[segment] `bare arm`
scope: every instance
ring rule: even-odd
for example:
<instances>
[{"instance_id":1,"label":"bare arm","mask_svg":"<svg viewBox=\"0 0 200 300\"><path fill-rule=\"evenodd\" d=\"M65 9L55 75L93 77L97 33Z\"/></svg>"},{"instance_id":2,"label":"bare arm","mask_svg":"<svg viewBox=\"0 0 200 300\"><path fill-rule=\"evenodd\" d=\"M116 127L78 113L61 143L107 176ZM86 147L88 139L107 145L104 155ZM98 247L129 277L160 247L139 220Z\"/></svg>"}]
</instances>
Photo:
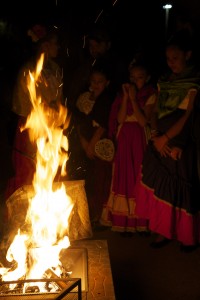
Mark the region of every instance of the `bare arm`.
<instances>
[{"instance_id":1,"label":"bare arm","mask_svg":"<svg viewBox=\"0 0 200 300\"><path fill-rule=\"evenodd\" d=\"M124 84L122 85L123 95L122 100L117 116L117 120L119 124L123 123L125 121L127 113L127 102L129 97L128 90L127 88L128 84Z\"/></svg>"},{"instance_id":2,"label":"bare arm","mask_svg":"<svg viewBox=\"0 0 200 300\"><path fill-rule=\"evenodd\" d=\"M134 86L133 85L129 85L128 90L129 88L129 95L131 102L133 108L134 114L135 115L138 122L142 127L145 127L149 122L151 118L151 116L153 112L155 104L155 99L154 97L154 102L146 105L145 104L144 109L141 109L136 99L136 91Z\"/></svg>"},{"instance_id":3,"label":"bare arm","mask_svg":"<svg viewBox=\"0 0 200 300\"><path fill-rule=\"evenodd\" d=\"M192 91L189 95L189 99L187 108L185 111L185 112L179 120L161 136L153 138L154 144L154 145L159 153L163 148L168 142L171 139L180 133L183 128L193 109L194 100L196 96L197 92L198 91ZM170 150L169 148L166 153L167 155Z\"/></svg>"},{"instance_id":4,"label":"bare arm","mask_svg":"<svg viewBox=\"0 0 200 300\"><path fill-rule=\"evenodd\" d=\"M129 85L128 90L131 103L133 108L134 114L139 124L143 127L147 124L147 120L145 115L144 114L144 113L140 108L137 102L136 97L136 90L134 86L133 85Z\"/></svg>"},{"instance_id":5,"label":"bare arm","mask_svg":"<svg viewBox=\"0 0 200 300\"><path fill-rule=\"evenodd\" d=\"M105 131L106 130L102 127L98 127L92 137L87 146L86 151L87 156L91 159L94 159L95 155L95 145L101 138Z\"/></svg>"},{"instance_id":6,"label":"bare arm","mask_svg":"<svg viewBox=\"0 0 200 300\"><path fill-rule=\"evenodd\" d=\"M196 96L197 92L198 91L194 90L189 93L189 100L187 108L183 116L165 133L168 137L170 139L174 137L180 133L183 128L183 127L190 115L193 109L194 100Z\"/></svg>"}]
</instances>

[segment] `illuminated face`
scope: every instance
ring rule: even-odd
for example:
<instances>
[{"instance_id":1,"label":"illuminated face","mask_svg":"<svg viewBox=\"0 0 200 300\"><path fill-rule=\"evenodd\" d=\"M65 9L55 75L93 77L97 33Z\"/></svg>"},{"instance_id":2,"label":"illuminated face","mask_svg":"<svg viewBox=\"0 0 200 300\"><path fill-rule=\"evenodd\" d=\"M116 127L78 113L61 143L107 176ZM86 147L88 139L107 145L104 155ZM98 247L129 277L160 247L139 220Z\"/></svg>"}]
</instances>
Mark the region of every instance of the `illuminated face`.
<instances>
[{"instance_id":1,"label":"illuminated face","mask_svg":"<svg viewBox=\"0 0 200 300\"><path fill-rule=\"evenodd\" d=\"M90 89L93 93L95 98L99 96L105 89L108 85L109 84L109 80L107 79L105 75L99 72L95 72L91 75L90 82Z\"/></svg>"},{"instance_id":2,"label":"illuminated face","mask_svg":"<svg viewBox=\"0 0 200 300\"><path fill-rule=\"evenodd\" d=\"M130 82L135 84L138 90L139 90L146 84L149 79L149 76L147 72L144 68L140 67L133 67L130 71Z\"/></svg>"},{"instance_id":3,"label":"illuminated face","mask_svg":"<svg viewBox=\"0 0 200 300\"><path fill-rule=\"evenodd\" d=\"M90 40L89 43L89 51L91 55L93 58L97 58L106 53L109 48L109 43L103 41L99 42L98 42L94 40Z\"/></svg>"},{"instance_id":4,"label":"illuminated face","mask_svg":"<svg viewBox=\"0 0 200 300\"><path fill-rule=\"evenodd\" d=\"M188 51L189 52L185 52L177 47L178 46L169 46L166 50L166 54L167 64L174 74L180 74L186 67L187 61L190 57L191 53Z\"/></svg>"}]
</instances>

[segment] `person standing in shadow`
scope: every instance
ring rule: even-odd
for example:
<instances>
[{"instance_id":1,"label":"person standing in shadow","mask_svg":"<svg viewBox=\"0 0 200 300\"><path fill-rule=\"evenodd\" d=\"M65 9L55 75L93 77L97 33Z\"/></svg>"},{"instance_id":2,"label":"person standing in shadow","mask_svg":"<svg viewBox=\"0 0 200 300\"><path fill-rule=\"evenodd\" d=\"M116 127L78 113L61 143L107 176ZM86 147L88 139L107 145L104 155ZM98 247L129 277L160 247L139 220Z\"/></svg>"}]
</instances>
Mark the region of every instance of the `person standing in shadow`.
<instances>
[{"instance_id":1,"label":"person standing in shadow","mask_svg":"<svg viewBox=\"0 0 200 300\"><path fill-rule=\"evenodd\" d=\"M99 65L105 65L109 66L110 70L110 89L113 93L114 96L121 86L123 82L127 81L128 76L127 67L125 62L117 53L115 49L113 49L111 36L106 28L101 26L95 25L90 31L85 40L86 45L85 46L82 60L72 73L70 77L70 81L67 85L68 87L68 91L66 91L67 104L69 109L73 114L73 109L76 108L76 101L79 95L84 92L88 85L88 82L92 68Z\"/></svg>"},{"instance_id":2,"label":"person standing in shadow","mask_svg":"<svg viewBox=\"0 0 200 300\"><path fill-rule=\"evenodd\" d=\"M5 199L8 199L16 190L24 185L30 185L32 182L36 167L35 154L36 156L36 144L30 141L28 130L21 131L21 128L25 125L27 118L31 112L32 108L32 103L31 103L29 90L27 84L27 79L31 72L35 72L36 66L42 54L44 54L44 58L43 67L40 75L40 79L37 83L36 91L41 97L42 104L51 109L56 110L60 104L64 104L62 88L62 73L60 68L54 59L57 57L59 48L57 31L53 28L48 28L40 24L36 24L28 31L28 35L30 36L33 48L30 56L27 60L21 67L18 74L13 92L12 107L12 111L17 117L17 125L13 145L12 156L12 160L14 171L14 175L9 178L5 193Z\"/></svg>"},{"instance_id":3,"label":"person standing in shadow","mask_svg":"<svg viewBox=\"0 0 200 300\"><path fill-rule=\"evenodd\" d=\"M76 102L77 112L75 116L76 120L76 129L78 134L79 144L79 151L77 153L78 143L76 143L75 147L70 149L70 158L73 158L71 164L75 163L81 159L84 161L85 172L84 176L86 193L88 201L91 222L93 226L97 226L98 224L104 202L108 195L109 191L112 169L112 165L108 158L104 148L107 144L100 145L101 140L103 144L108 135L108 123L110 110L113 99L110 90L110 76L109 67L102 65L95 65L90 73L89 88L83 93L81 93ZM68 170L71 170L70 165L68 165ZM70 160L69 158L68 164L70 164ZM99 146L97 150L97 145ZM80 166L82 166L80 161Z\"/></svg>"},{"instance_id":4,"label":"person standing in shadow","mask_svg":"<svg viewBox=\"0 0 200 300\"><path fill-rule=\"evenodd\" d=\"M177 240L180 244L181 250L186 252L194 250L198 245L200 238L199 216L200 210L200 188L197 169L197 156L195 144L191 133L195 99L200 87L200 74L192 59L192 45L190 35L184 30L176 33L171 37L166 46L166 59L168 67L167 73L160 77L158 84L159 92L152 130L153 134L145 152L140 173L136 187L136 212L138 216L149 220L149 229L156 234L156 240L150 245L154 248L159 248L167 245L170 240Z\"/></svg>"}]
</instances>

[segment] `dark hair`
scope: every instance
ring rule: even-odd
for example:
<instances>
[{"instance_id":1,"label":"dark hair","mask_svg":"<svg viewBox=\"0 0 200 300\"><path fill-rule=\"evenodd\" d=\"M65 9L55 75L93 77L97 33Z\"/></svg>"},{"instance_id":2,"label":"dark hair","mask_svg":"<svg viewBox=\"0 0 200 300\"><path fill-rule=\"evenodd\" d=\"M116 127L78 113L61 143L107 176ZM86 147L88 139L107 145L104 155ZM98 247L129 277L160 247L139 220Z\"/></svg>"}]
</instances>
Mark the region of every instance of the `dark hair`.
<instances>
[{"instance_id":1,"label":"dark hair","mask_svg":"<svg viewBox=\"0 0 200 300\"><path fill-rule=\"evenodd\" d=\"M150 72L148 63L144 61L137 61L133 60L129 65L129 71L134 68L141 68L145 70L149 73Z\"/></svg>"},{"instance_id":2,"label":"dark hair","mask_svg":"<svg viewBox=\"0 0 200 300\"><path fill-rule=\"evenodd\" d=\"M185 52L194 50L193 49L193 39L190 33L185 29L183 29L177 32L173 35L171 37L168 41L166 47L167 49L170 46L175 46L184 51Z\"/></svg>"},{"instance_id":3,"label":"dark hair","mask_svg":"<svg viewBox=\"0 0 200 300\"><path fill-rule=\"evenodd\" d=\"M88 35L88 39L90 40L94 40L98 42L98 43L103 42L110 42L111 40L110 36L107 29L100 27L94 27L90 32Z\"/></svg>"},{"instance_id":4,"label":"dark hair","mask_svg":"<svg viewBox=\"0 0 200 300\"><path fill-rule=\"evenodd\" d=\"M42 24L34 24L29 30L28 28L27 34L33 44L36 50L37 49L45 42L48 42L52 40L52 39L56 37L57 38L59 37L58 30L56 27L50 26L49 27Z\"/></svg>"},{"instance_id":5,"label":"dark hair","mask_svg":"<svg viewBox=\"0 0 200 300\"><path fill-rule=\"evenodd\" d=\"M128 67L129 72L134 68L139 68L145 70L149 76L152 72L151 69L150 64L144 57L134 57L132 61L130 63Z\"/></svg>"},{"instance_id":6,"label":"dark hair","mask_svg":"<svg viewBox=\"0 0 200 300\"><path fill-rule=\"evenodd\" d=\"M103 63L96 63L92 68L90 74L97 73L99 73L103 74L109 81L111 78L111 69L107 64Z\"/></svg>"}]
</instances>

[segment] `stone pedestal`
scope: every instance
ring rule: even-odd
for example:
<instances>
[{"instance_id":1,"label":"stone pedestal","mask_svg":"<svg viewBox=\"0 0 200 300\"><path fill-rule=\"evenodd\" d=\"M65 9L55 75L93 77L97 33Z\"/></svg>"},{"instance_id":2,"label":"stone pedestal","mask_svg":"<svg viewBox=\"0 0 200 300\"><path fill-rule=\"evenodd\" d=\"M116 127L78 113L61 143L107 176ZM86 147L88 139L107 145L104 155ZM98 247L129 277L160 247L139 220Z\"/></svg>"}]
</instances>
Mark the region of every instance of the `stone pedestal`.
<instances>
[{"instance_id":1,"label":"stone pedestal","mask_svg":"<svg viewBox=\"0 0 200 300\"><path fill-rule=\"evenodd\" d=\"M84 186L85 182L82 180L77 181L68 181L63 184L65 184L67 193L70 197L74 205L69 224L69 237L71 244L71 248L75 247L80 248L86 248L88 257L87 258L87 286L86 290L82 292L82 300L115 300L115 296L110 262L107 244L107 240L92 240L92 231L89 216L88 206ZM7 246L10 245L16 233L17 229L23 226L28 206L28 200L33 196L34 192L32 186L24 186L17 190L7 201L9 224L8 234L1 244L1 253L6 255Z\"/></svg>"},{"instance_id":2,"label":"stone pedestal","mask_svg":"<svg viewBox=\"0 0 200 300\"><path fill-rule=\"evenodd\" d=\"M88 253L88 291L82 293L82 300L115 300L114 286L113 283L112 274L109 255L108 248L106 240L82 240L80 241L76 241L72 243L72 247L74 246L79 247L83 247L87 249Z\"/></svg>"}]
</instances>

